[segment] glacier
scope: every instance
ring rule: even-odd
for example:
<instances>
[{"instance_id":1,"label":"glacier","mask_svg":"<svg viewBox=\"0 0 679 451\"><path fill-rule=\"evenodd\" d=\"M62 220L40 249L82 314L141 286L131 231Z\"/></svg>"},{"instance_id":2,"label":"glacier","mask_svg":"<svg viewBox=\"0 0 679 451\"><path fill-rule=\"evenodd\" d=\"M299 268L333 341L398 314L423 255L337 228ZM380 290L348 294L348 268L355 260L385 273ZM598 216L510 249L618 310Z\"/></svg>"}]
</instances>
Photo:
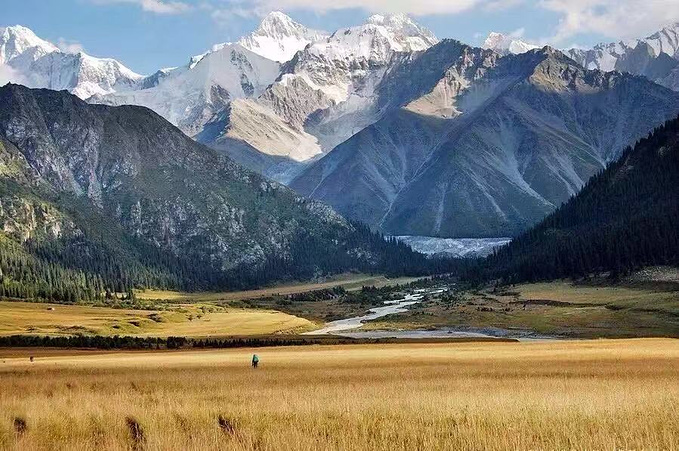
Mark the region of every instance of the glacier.
<instances>
[{"instance_id":1,"label":"glacier","mask_svg":"<svg viewBox=\"0 0 679 451\"><path fill-rule=\"evenodd\" d=\"M491 238L443 238L423 236L393 236L398 240L410 246L413 250L427 255L438 256L450 256L459 258L472 257L483 257L489 255L496 249L509 243L512 239L507 237Z\"/></svg>"}]
</instances>

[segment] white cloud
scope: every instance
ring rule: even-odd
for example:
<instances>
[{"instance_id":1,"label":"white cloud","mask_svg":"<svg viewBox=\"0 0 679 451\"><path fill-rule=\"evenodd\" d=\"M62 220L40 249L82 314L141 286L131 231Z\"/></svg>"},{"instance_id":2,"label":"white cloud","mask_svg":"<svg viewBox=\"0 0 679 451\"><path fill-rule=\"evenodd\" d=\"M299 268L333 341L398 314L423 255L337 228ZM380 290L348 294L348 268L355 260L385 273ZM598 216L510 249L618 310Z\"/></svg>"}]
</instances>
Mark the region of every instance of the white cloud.
<instances>
[{"instance_id":1,"label":"white cloud","mask_svg":"<svg viewBox=\"0 0 679 451\"><path fill-rule=\"evenodd\" d=\"M179 14L190 11L193 8L188 4L180 1L164 0L90 0L97 4L127 3L136 4L144 11L159 14Z\"/></svg>"},{"instance_id":2,"label":"white cloud","mask_svg":"<svg viewBox=\"0 0 679 451\"><path fill-rule=\"evenodd\" d=\"M26 85L27 81L22 74L11 67L7 65L0 65L0 86L4 86L8 83L22 84Z\"/></svg>"},{"instance_id":3,"label":"white cloud","mask_svg":"<svg viewBox=\"0 0 679 451\"><path fill-rule=\"evenodd\" d=\"M539 0L538 6L562 15L554 34L547 39L558 44L562 44L578 35L591 33L598 34L614 39L625 39L642 37L659 29L671 22L679 20L679 7L676 0Z\"/></svg>"},{"instance_id":4,"label":"white cloud","mask_svg":"<svg viewBox=\"0 0 679 451\"><path fill-rule=\"evenodd\" d=\"M84 47L80 43L76 41L70 40L60 37L57 43L57 47L62 51L68 53L75 53L84 52Z\"/></svg>"},{"instance_id":5,"label":"white cloud","mask_svg":"<svg viewBox=\"0 0 679 451\"><path fill-rule=\"evenodd\" d=\"M141 0L140 3L143 10L160 14L176 14L185 12L191 9L189 5L185 3L174 1L148 0Z\"/></svg>"}]
</instances>

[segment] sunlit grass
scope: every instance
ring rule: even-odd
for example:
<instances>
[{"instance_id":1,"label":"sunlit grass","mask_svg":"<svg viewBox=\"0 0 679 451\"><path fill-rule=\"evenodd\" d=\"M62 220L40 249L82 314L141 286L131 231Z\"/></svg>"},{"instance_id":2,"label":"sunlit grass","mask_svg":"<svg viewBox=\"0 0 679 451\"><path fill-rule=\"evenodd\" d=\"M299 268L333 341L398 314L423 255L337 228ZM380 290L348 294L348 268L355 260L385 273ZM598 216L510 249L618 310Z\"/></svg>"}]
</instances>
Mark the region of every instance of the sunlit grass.
<instances>
[{"instance_id":1,"label":"sunlit grass","mask_svg":"<svg viewBox=\"0 0 679 451\"><path fill-rule=\"evenodd\" d=\"M653 339L641 340L517 343L420 344L369 345L257 349L262 365L257 371L248 367L252 350L143 353L117 353L98 355L39 356L32 365L26 357L6 359L0 368L0 448L41 449L306 449L679 449L679 341Z\"/></svg>"},{"instance_id":2,"label":"sunlit grass","mask_svg":"<svg viewBox=\"0 0 679 451\"><path fill-rule=\"evenodd\" d=\"M213 337L237 335L255 335L281 333L303 332L314 328L314 324L305 319L271 310L228 308L211 305L196 304L190 305L177 305L168 310L159 311L120 309L74 305L59 305L36 303L10 302L0 302L0 335L72 335L77 334L110 336L115 335L150 337L184 336L189 337Z\"/></svg>"}]
</instances>

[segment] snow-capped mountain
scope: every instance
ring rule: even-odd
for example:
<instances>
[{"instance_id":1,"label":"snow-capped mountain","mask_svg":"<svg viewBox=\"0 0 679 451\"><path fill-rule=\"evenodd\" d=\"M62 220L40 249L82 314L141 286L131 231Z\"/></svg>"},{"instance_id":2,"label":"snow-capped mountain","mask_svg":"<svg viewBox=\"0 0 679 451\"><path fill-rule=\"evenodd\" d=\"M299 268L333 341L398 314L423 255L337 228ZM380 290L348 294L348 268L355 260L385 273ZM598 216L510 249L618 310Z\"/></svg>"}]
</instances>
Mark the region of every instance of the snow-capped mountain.
<instances>
[{"instance_id":1,"label":"snow-capped mountain","mask_svg":"<svg viewBox=\"0 0 679 451\"><path fill-rule=\"evenodd\" d=\"M0 65L19 75L24 84L69 90L93 103L142 105L153 109L196 140L232 157L235 161L330 204L347 215L396 234L452 236L498 236L515 234L539 219L581 188L588 178L615 158L620 150L679 111L679 95L644 78L581 67L632 72L668 86L679 86L677 25L633 43L598 46L593 54L568 52L568 56L547 47L540 49L513 36L492 33L480 49L451 40L441 41L405 15L373 15L363 24L338 30L331 34L310 30L281 13L271 13L254 32L235 43L220 44L179 67L162 69L145 78L133 73L116 61L65 53L23 28L0 29Z\"/></svg>"},{"instance_id":2,"label":"snow-capped mountain","mask_svg":"<svg viewBox=\"0 0 679 451\"><path fill-rule=\"evenodd\" d=\"M679 92L679 23L675 23L645 38L627 42L600 44L589 50L581 49L571 49L567 52L569 56L586 68L608 71L615 70L644 76L662 85Z\"/></svg>"},{"instance_id":3,"label":"snow-capped mountain","mask_svg":"<svg viewBox=\"0 0 679 451\"><path fill-rule=\"evenodd\" d=\"M395 55L405 55L424 50L438 41L433 34L402 14L372 16L363 25L339 30L332 34L308 29L280 12L274 12L265 17L258 29L235 44L228 43L217 45L210 51L191 58L188 64L179 68L164 69L142 80L138 85L141 89L128 89L102 96L92 97L91 101L114 105L133 104L149 107L189 134L207 144L221 149L238 139L248 146L236 146L239 153L242 148L260 150L264 155L289 158L294 162L304 161L332 148L380 117L375 110L377 96L374 90L386 73ZM232 102L251 98L253 102ZM289 60L282 67L276 62ZM218 123L225 128L217 131Z\"/></svg>"},{"instance_id":4,"label":"snow-capped mountain","mask_svg":"<svg viewBox=\"0 0 679 451\"><path fill-rule=\"evenodd\" d=\"M379 119L381 112L377 110L378 96L376 89L391 66L398 58L427 49L438 41L432 33L402 14L389 15L374 15L363 24L354 27L339 29L327 38L311 43L284 65L280 78L261 95L257 102L265 106L300 134L298 139L309 143L308 133L318 140L319 152L327 152L357 132Z\"/></svg>"},{"instance_id":5,"label":"snow-capped mountain","mask_svg":"<svg viewBox=\"0 0 679 451\"><path fill-rule=\"evenodd\" d=\"M309 29L295 22L283 13L273 12L266 16L255 31L239 40L238 44L228 43L216 45L209 51L191 58L187 64L178 68L162 69L142 82L142 89L93 98L92 101L111 105L132 104L149 107L192 136L200 136L200 140L216 147L224 147L211 140L219 139L233 144L233 139L244 140L249 145L265 154L300 156L319 153L315 138L305 136L297 130L287 130L283 135L299 134L292 141L280 140L281 134L267 134L265 128L272 126L289 128L284 119L272 116L269 121L262 122L262 130L253 129L247 131L236 125L228 125L228 118L233 114L237 115L237 124L256 123L255 119L269 113L267 104L236 103L231 105L234 100L259 97L281 74L280 61L287 61L314 40L326 38L328 33ZM281 150L272 147L284 142L306 143L304 151L296 152L288 148ZM225 125L223 130L216 130L217 124ZM267 136L271 137L272 142L264 142ZM248 112L254 115L251 119L247 119ZM210 122L209 130L202 129Z\"/></svg>"},{"instance_id":6,"label":"snow-capped mountain","mask_svg":"<svg viewBox=\"0 0 679 451\"><path fill-rule=\"evenodd\" d=\"M386 66L395 53L423 51L438 42L437 38L427 29L417 24L404 14L373 15L362 25L338 30L326 39L313 43L285 68L283 82L288 83L291 77L301 77L311 88L322 91L331 102L338 103L345 101L354 93L370 87L365 83L373 73Z\"/></svg>"},{"instance_id":7,"label":"snow-capped mountain","mask_svg":"<svg viewBox=\"0 0 679 451\"><path fill-rule=\"evenodd\" d=\"M40 38L34 34L32 30L22 26L17 25L9 27L0 27L0 64L8 64L15 61L28 64L17 65L18 68L26 67L32 62L49 53L59 51L56 46Z\"/></svg>"},{"instance_id":8,"label":"snow-capped mountain","mask_svg":"<svg viewBox=\"0 0 679 451\"><path fill-rule=\"evenodd\" d=\"M58 51L49 54L35 61L25 76L29 86L38 87L43 87L55 90L67 90L84 100L96 95L103 95L117 91L135 89L143 77L127 68L117 61L112 59L96 58L81 52L75 54Z\"/></svg>"},{"instance_id":9,"label":"snow-capped mountain","mask_svg":"<svg viewBox=\"0 0 679 451\"><path fill-rule=\"evenodd\" d=\"M134 89L143 78L115 60L91 57L83 52L71 53L61 51L54 45L38 37L30 29L20 26L0 28L0 69L7 79L2 81L12 81L30 86L60 90L68 90L81 98L86 99L94 95L101 95L121 90Z\"/></svg>"},{"instance_id":10,"label":"snow-capped mountain","mask_svg":"<svg viewBox=\"0 0 679 451\"><path fill-rule=\"evenodd\" d=\"M258 28L250 34L240 39L238 43L249 50L268 59L282 63L291 60L297 52L302 50L311 43L325 38L330 34L324 31L310 29L294 21L288 16L280 12L270 12L262 21Z\"/></svg>"},{"instance_id":11,"label":"snow-capped mountain","mask_svg":"<svg viewBox=\"0 0 679 451\"><path fill-rule=\"evenodd\" d=\"M199 141L223 151L239 162L280 181L287 182L304 163L314 159L377 120L389 110L391 103L382 99L392 94L379 91L382 81L392 68L411 55L424 50L438 41L433 34L404 15L371 16L363 25L339 30L329 36L308 45L282 66L281 75L259 95L233 102L205 126L204 130L195 136ZM290 23L290 19L281 18L280 12L265 18L264 23L275 21ZM264 25L260 29L270 28Z\"/></svg>"},{"instance_id":12,"label":"snow-capped mountain","mask_svg":"<svg viewBox=\"0 0 679 451\"><path fill-rule=\"evenodd\" d=\"M104 96L93 98L93 102L115 105L131 104L145 106L156 112L191 136L201 132L205 124L234 100L245 98L256 97L277 78L280 71L280 64L253 53L238 44L221 44L204 54L194 57L184 66L155 74L153 80L147 83L152 87L146 89L122 91Z\"/></svg>"},{"instance_id":13,"label":"snow-capped mountain","mask_svg":"<svg viewBox=\"0 0 679 451\"><path fill-rule=\"evenodd\" d=\"M514 36L495 32L491 32L485 40L481 47L485 49L492 50L503 55L510 54L520 54L539 47L537 45L531 44L521 40Z\"/></svg>"},{"instance_id":14,"label":"snow-capped mountain","mask_svg":"<svg viewBox=\"0 0 679 451\"><path fill-rule=\"evenodd\" d=\"M598 69L606 72L611 71L627 72L632 74L645 76L651 80L679 92L679 23L675 23L645 38L633 40L599 44L590 49L576 48L565 50L566 54L582 66L588 69ZM493 50L503 55L524 53L538 46L517 39L511 35L491 32L481 47Z\"/></svg>"}]
</instances>

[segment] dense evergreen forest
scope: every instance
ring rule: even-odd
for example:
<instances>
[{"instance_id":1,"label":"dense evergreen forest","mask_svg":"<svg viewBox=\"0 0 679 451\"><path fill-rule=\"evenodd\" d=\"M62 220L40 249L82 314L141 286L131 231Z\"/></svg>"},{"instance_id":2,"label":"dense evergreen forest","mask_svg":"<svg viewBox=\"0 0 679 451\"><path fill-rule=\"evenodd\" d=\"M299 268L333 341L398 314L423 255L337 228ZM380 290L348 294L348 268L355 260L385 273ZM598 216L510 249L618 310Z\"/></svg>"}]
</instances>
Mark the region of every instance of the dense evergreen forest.
<instances>
[{"instance_id":1,"label":"dense evergreen forest","mask_svg":"<svg viewBox=\"0 0 679 451\"><path fill-rule=\"evenodd\" d=\"M190 291L203 290L233 290L260 287L277 281L310 279L316 276L337 273L349 270L371 273L381 273L390 276L437 274L450 271L454 264L451 260L429 259L394 239L388 239L364 225L355 223L351 234L337 238L337 249L328 249L328 241L302 235L294 242L288 255L284 257L272 256L262 265L250 267L244 266L226 272L214 267L210 261L187 257L180 257L139 240L122 247L112 247L107 241L88 238L84 236L67 240L30 240L21 245L0 232L0 298L34 299L65 303L104 301L122 293L125 298L133 298L133 288L177 289ZM374 254L368 259L345 251L362 247ZM129 254L133 247L134 255Z\"/></svg>"},{"instance_id":2,"label":"dense evergreen forest","mask_svg":"<svg viewBox=\"0 0 679 451\"><path fill-rule=\"evenodd\" d=\"M608 272L614 278L639 268L651 265L679 265L679 118L668 122L655 130L647 137L625 151L621 158L590 180L581 192L536 226L495 253L473 271L473 278L501 278L508 282L544 280L568 277L578 278L592 274Z\"/></svg>"}]
</instances>

